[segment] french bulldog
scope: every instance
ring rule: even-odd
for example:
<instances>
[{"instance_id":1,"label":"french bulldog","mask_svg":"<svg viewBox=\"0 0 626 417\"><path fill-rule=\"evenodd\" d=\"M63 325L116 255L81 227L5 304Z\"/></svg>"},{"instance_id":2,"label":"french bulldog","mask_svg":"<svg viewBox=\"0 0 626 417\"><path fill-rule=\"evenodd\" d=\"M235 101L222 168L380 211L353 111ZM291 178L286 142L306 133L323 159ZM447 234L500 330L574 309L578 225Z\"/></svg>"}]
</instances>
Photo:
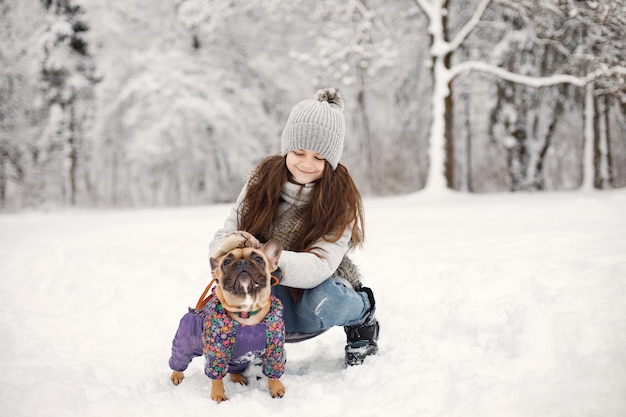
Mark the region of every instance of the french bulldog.
<instances>
[{"instance_id":1,"label":"french bulldog","mask_svg":"<svg viewBox=\"0 0 626 417\"><path fill-rule=\"evenodd\" d=\"M284 369L284 348L285 332L282 317L282 303L271 294L272 272L276 270L283 247L280 240L272 239L262 246L254 239L241 239L249 236L244 232L235 232L235 237L221 246L226 250L219 251L210 260L215 286L213 290L214 297L201 308L193 309L182 318L173 343L169 366L173 371L170 378L174 385L180 384L184 377L184 371L193 357L205 355L205 372L212 381L211 398L218 403L227 400L222 377L228 372L233 382L247 385L247 380L243 373L254 357L262 358L263 373L268 377L268 387L272 398L282 398L285 393L285 388L279 379Z\"/></svg>"}]
</instances>

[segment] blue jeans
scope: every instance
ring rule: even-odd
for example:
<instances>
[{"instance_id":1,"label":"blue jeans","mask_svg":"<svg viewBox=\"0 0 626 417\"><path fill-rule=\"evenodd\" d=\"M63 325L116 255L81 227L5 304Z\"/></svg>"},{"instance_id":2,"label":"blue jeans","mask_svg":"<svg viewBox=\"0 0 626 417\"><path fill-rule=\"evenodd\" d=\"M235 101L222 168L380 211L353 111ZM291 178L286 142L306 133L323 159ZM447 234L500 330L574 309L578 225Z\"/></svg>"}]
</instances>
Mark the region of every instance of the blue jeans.
<instances>
[{"instance_id":1,"label":"blue jeans","mask_svg":"<svg viewBox=\"0 0 626 417\"><path fill-rule=\"evenodd\" d=\"M348 326L360 324L370 306L369 300L366 293L356 291L339 280L331 277L315 288L304 290L302 297L295 305L288 287L279 285L272 288L272 293L282 301L284 308L285 329L287 333L295 332L306 333L318 333L334 326Z\"/></svg>"}]
</instances>

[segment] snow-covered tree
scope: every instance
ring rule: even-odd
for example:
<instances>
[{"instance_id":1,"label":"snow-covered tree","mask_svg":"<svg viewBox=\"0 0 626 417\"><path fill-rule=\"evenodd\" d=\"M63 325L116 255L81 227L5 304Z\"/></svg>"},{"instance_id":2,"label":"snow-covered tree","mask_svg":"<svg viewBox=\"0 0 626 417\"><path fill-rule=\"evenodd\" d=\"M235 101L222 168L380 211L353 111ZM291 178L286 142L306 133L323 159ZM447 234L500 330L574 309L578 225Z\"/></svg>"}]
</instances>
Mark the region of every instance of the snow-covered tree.
<instances>
[{"instance_id":1,"label":"snow-covered tree","mask_svg":"<svg viewBox=\"0 0 626 417\"><path fill-rule=\"evenodd\" d=\"M264 17L265 10L245 1L224 2L199 0L177 0L161 4L162 9L151 9L132 18L120 9L121 25L135 29L133 38L124 39L124 47L134 52L132 60L121 68L110 68L110 77L102 82L106 104L94 129L94 135L98 138L99 160L95 162L101 178L98 193L100 200L118 205L138 204L167 205L230 201L237 195L246 174L267 154L278 152L280 131L274 119L288 111L292 102L289 89L291 76L284 67L288 63L275 57L276 42L267 42L269 20ZM122 9L121 2L110 7Z\"/></svg>"},{"instance_id":2,"label":"snow-covered tree","mask_svg":"<svg viewBox=\"0 0 626 417\"><path fill-rule=\"evenodd\" d=\"M566 84L537 88L506 80L497 80L497 99L495 108L491 112L491 137L502 142L507 152L507 163L512 191L544 189L544 180L543 169L547 152L550 146L557 126L562 120L566 101L576 98L577 90ZM540 7L536 4L525 4L519 3L514 13L505 8L504 17L512 28L498 44L493 53L493 63L509 72L536 78L569 72L568 63L569 55L554 35L555 31L563 26L563 16L558 9Z\"/></svg>"},{"instance_id":3,"label":"snow-covered tree","mask_svg":"<svg viewBox=\"0 0 626 417\"><path fill-rule=\"evenodd\" d=\"M533 188L556 189L575 189L582 178L583 123L586 141L584 184L597 187L626 186L626 129L624 105L624 6L622 1L514 0L352 0L344 1L268 0L260 3L243 0L166 0L145 6L144 0L27 0L0 2L0 85L0 199L6 208L39 204L160 205L207 203L233 200L249 170L264 156L278 152L282 128L294 103L313 94L317 87L335 85L346 96L347 140L343 159L365 195L403 193L425 188L488 191ZM97 66L102 81L93 86L93 66ZM489 141L490 113L494 115L493 141Z\"/></svg>"},{"instance_id":4,"label":"snow-covered tree","mask_svg":"<svg viewBox=\"0 0 626 417\"><path fill-rule=\"evenodd\" d=\"M36 28L43 24L44 12L38 0L25 0L20 2L0 1L0 18L3 22L0 26L0 207L21 207L34 205L41 200L39 182L33 174L35 143L41 132L41 115L33 109L33 103L37 94L37 85L32 81L38 77L35 62L36 50L32 47L36 42Z\"/></svg>"},{"instance_id":5,"label":"snow-covered tree","mask_svg":"<svg viewBox=\"0 0 626 417\"><path fill-rule=\"evenodd\" d=\"M623 75L619 76L619 70L624 54L621 44L624 34L624 10L618 10L616 4L588 2L521 2L505 9L503 14L513 28L499 43L495 55L495 64L510 71L538 78L560 73L574 75L581 79L575 84L585 87L588 93L594 91L593 84L613 86L618 94L623 87ZM511 81L498 81L498 102L493 112L493 129L500 129L500 136L509 152L509 168L513 190L527 189L531 190L544 189L543 164L556 127L561 122L567 101L581 103L584 92L567 84L556 85L549 88L532 88ZM595 125L594 134L585 140L597 144L594 152L596 164L595 177L598 186L610 173L610 148L607 143L610 129L607 124L599 125L605 119L606 88L601 101L588 108L587 123Z\"/></svg>"},{"instance_id":6,"label":"snow-covered tree","mask_svg":"<svg viewBox=\"0 0 626 417\"><path fill-rule=\"evenodd\" d=\"M357 122L358 130L355 135L360 141L369 182L374 184L383 172L378 162L380 151L379 146L380 142L372 133L370 117L372 110L368 92L376 89L376 84L380 85L389 69L397 64L398 56L398 49L386 22L389 6L388 4L363 0L352 0L341 2L326 0L314 2L315 6L311 13L311 19L318 23L310 36L314 39L314 46L304 51L293 51L292 56L312 68L315 74L312 84L317 87L322 87L323 80L333 80L334 85L345 86L354 91Z\"/></svg>"},{"instance_id":7,"label":"snow-covered tree","mask_svg":"<svg viewBox=\"0 0 626 417\"><path fill-rule=\"evenodd\" d=\"M569 14L564 1L508 1L476 0L457 30L452 33L448 26L450 6L454 0L413 0L428 19L428 29L431 36L431 65L433 77L433 114L429 152L429 172L426 188L441 189L453 182L453 162L449 160L454 144L451 128L452 103L450 96L451 82L460 74L472 71L480 71L494 75L501 80L501 105L509 101L508 110L504 107L494 113L506 128L506 145L510 147L511 169L515 189L536 188L541 182L541 166L555 122L545 121L544 126L533 132L530 127L537 128L537 121L559 116L567 87L559 87L561 91L551 92L547 96L539 92L528 93L529 89L569 84L581 88L597 78L604 78L608 73L624 74L620 67L613 67L606 70L575 74L566 55L574 53L565 46L562 37L576 15L572 10ZM504 16L514 16L504 38L495 42L500 44L495 50L500 52L493 63L483 60L455 60L454 56L483 19L490 8L504 11ZM543 119L539 113L533 114L538 99L553 102L550 106L555 113ZM514 93L522 88L528 92L516 98ZM527 140L529 136L540 135L538 140ZM518 106L525 101L527 112ZM586 2L590 8L596 7L595 2ZM618 12L623 19L623 7ZM518 47L522 48L523 54L519 54ZM565 30L561 29L560 24L565 24Z\"/></svg>"},{"instance_id":8,"label":"snow-covered tree","mask_svg":"<svg viewBox=\"0 0 626 417\"><path fill-rule=\"evenodd\" d=\"M35 161L40 171L42 183L48 182L48 174L55 171L63 181L59 186L64 197L71 205L76 203L79 178L79 168L85 152L85 125L92 116L93 86L97 81L93 59L89 52L84 35L88 28L83 15L83 9L69 0L41 0L48 12L47 25L40 38L41 58L40 86L41 96L37 106L47 119L46 126L40 140L36 145ZM83 170L84 179L89 183L87 170Z\"/></svg>"},{"instance_id":9,"label":"snow-covered tree","mask_svg":"<svg viewBox=\"0 0 626 417\"><path fill-rule=\"evenodd\" d=\"M605 1L565 2L559 6L568 19L568 30L564 31L563 41L572 52L571 57L572 71L581 76L591 75L585 89L585 97L586 123L583 189L615 187L616 172L626 162L623 158L620 162L614 149L625 144L626 132L626 49L623 42L626 37L626 3L618 0L603 0Z\"/></svg>"},{"instance_id":10,"label":"snow-covered tree","mask_svg":"<svg viewBox=\"0 0 626 417\"><path fill-rule=\"evenodd\" d=\"M27 83L23 74L25 66L23 59L19 59L21 54L20 47L20 38L14 25L15 21L14 11L7 2L0 1L0 15L4 23L0 28L0 161L0 207L4 207L10 194L10 187L12 183L22 185L25 174L25 169L23 160L25 149L19 137L17 133L28 125L25 113L26 106L24 102L24 89Z\"/></svg>"}]
</instances>

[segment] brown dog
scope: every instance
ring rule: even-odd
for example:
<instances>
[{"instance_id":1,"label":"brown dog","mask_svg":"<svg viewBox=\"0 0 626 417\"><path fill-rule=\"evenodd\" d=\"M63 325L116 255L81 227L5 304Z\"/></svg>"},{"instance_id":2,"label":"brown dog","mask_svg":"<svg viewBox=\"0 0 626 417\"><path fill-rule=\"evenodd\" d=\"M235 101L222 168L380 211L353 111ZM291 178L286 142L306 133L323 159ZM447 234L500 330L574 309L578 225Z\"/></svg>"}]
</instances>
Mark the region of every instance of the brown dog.
<instances>
[{"instance_id":1,"label":"brown dog","mask_svg":"<svg viewBox=\"0 0 626 417\"><path fill-rule=\"evenodd\" d=\"M268 377L268 387L273 398L283 397L285 388L278 378L282 375L284 364L284 326L280 301L271 295L272 271L276 270L283 245L278 239L272 239L260 248L256 241L253 247L227 247L210 260L216 285L214 290L215 298L199 311L192 311L183 317L173 342L170 366L173 370L170 379L176 385L182 382L187 364L202 351L206 359L205 371L212 380L211 398L219 403L227 399L222 378L227 371L234 382L246 385L247 381L242 373L250 362L251 357L258 356L263 359L263 371ZM189 340L195 338L195 346L190 346ZM196 336L199 332L203 339L199 342Z\"/></svg>"}]
</instances>

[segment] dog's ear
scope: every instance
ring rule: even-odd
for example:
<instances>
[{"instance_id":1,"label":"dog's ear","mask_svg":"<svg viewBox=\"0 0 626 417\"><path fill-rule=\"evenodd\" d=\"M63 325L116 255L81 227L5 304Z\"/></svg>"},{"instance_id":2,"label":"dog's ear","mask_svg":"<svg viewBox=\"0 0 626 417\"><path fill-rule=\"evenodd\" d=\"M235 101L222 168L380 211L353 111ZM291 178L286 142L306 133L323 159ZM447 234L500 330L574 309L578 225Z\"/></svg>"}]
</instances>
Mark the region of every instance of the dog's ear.
<instances>
[{"instance_id":1,"label":"dog's ear","mask_svg":"<svg viewBox=\"0 0 626 417\"><path fill-rule=\"evenodd\" d=\"M211 271L214 272L215 270L219 265L219 263L217 259L213 257L210 258Z\"/></svg>"},{"instance_id":2,"label":"dog's ear","mask_svg":"<svg viewBox=\"0 0 626 417\"><path fill-rule=\"evenodd\" d=\"M283 249L283 245L281 240L277 238L272 238L267 242L263 245L262 249L269 261L271 271L275 270L278 266L278 261Z\"/></svg>"}]
</instances>

